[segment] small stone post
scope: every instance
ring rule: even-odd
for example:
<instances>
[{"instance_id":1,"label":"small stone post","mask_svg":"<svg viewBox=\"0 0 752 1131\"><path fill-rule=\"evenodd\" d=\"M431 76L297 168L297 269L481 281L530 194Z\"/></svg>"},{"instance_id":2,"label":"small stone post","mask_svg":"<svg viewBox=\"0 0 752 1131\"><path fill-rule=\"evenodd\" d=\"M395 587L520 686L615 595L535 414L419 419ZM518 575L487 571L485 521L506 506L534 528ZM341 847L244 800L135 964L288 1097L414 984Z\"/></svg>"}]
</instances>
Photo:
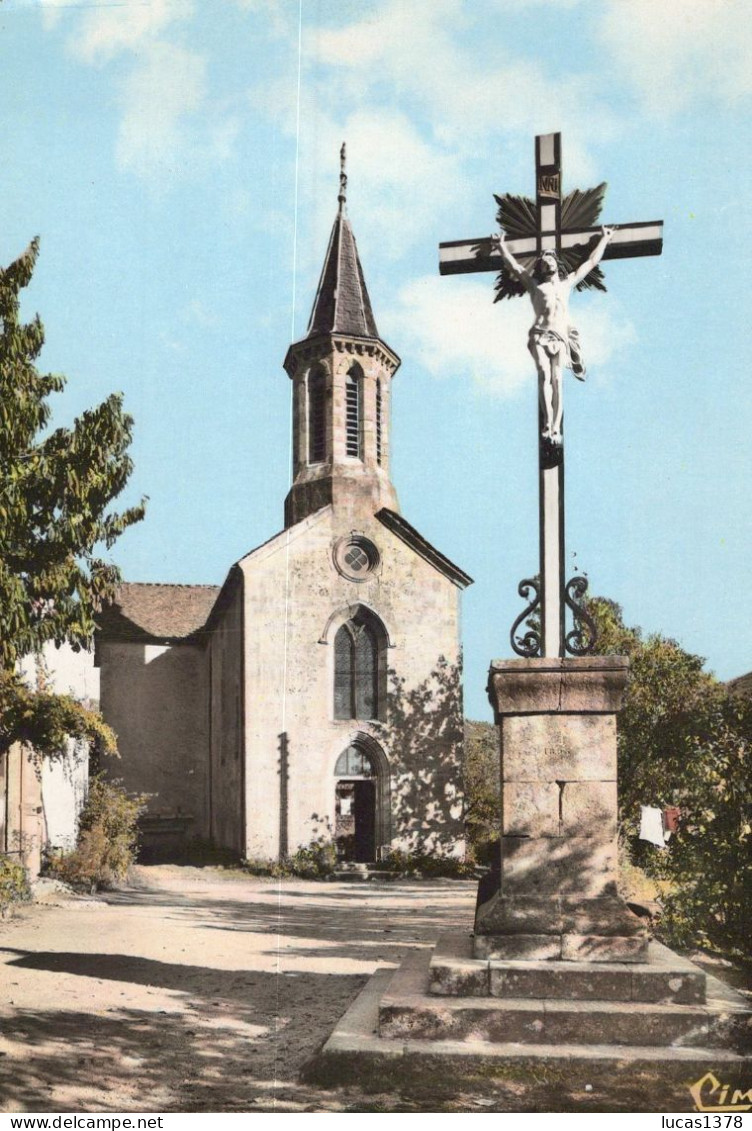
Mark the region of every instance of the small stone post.
<instances>
[{"instance_id":1,"label":"small stone post","mask_svg":"<svg viewBox=\"0 0 752 1131\"><path fill-rule=\"evenodd\" d=\"M584 657L580 658L540 658L496 661L491 664L488 692L501 733L501 870L499 890L477 908L474 948L476 958L583 961L644 962L647 943L645 928L617 894L617 766L616 721L628 675L628 660L623 657Z\"/></svg>"}]
</instances>

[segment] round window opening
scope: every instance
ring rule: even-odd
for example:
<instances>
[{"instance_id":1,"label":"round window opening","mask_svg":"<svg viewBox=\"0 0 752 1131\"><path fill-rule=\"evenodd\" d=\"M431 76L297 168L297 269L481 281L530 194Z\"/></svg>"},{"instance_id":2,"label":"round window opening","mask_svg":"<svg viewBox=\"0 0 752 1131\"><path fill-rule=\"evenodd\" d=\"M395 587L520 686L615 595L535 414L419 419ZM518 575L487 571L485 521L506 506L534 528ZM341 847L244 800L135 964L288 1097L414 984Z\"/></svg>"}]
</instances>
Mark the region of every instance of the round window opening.
<instances>
[{"instance_id":1,"label":"round window opening","mask_svg":"<svg viewBox=\"0 0 752 1131\"><path fill-rule=\"evenodd\" d=\"M333 553L334 563L338 571L344 576L353 581L363 581L377 568L380 558L377 548L370 540L361 535L352 534L341 539L335 544Z\"/></svg>"}]
</instances>

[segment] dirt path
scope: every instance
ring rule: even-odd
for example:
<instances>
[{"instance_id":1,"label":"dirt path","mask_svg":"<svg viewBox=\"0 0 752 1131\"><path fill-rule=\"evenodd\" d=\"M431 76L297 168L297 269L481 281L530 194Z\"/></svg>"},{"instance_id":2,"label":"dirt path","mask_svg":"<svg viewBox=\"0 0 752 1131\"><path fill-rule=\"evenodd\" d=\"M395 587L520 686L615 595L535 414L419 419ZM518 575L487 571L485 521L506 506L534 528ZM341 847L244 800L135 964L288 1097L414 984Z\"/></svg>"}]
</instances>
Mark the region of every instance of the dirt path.
<instances>
[{"instance_id":1,"label":"dirt path","mask_svg":"<svg viewBox=\"0 0 752 1131\"><path fill-rule=\"evenodd\" d=\"M408 948L433 944L439 929L470 926L476 885L458 880L358 885L259 880L213 870L162 866L136 869L137 889L106 895L103 902L31 906L0 925L0 1112L119 1111L288 1111L405 1110L416 1106L388 1094L376 1101L352 1093L328 1093L296 1083L300 1068L321 1044L376 965L396 965Z\"/></svg>"}]
</instances>

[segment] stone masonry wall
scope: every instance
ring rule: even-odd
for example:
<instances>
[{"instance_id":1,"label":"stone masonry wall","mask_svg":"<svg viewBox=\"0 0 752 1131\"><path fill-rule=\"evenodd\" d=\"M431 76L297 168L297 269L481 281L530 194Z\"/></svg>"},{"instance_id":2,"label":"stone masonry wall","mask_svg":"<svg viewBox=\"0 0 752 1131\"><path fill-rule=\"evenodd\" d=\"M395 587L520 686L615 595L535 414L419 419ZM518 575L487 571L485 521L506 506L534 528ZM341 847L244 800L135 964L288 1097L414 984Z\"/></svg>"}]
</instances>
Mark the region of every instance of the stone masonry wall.
<instances>
[{"instance_id":1,"label":"stone masonry wall","mask_svg":"<svg viewBox=\"0 0 752 1131\"><path fill-rule=\"evenodd\" d=\"M187 829L187 836L208 836L207 779L207 697L205 652L197 645L168 646L106 641L101 644L101 706L104 716L117 734L121 759L106 761L104 768L109 777L120 779L129 791L149 794L148 811L150 815L176 815L193 818Z\"/></svg>"},{"instance_id":2,"label":"stone masonry wall","mask_svg":"<svg viewBox=\"0 0 752 1131\"><path fill-rule=\"evenodd\" d=\"M371 515L341 516L337 524L329 507L283 533L240 563L246 578L246 634L245 657L246 698L248 703L246 798L248 854L276 857L282 840L291 851L334 824L335 766L340 753L358 736L376 741L390 764L392 845L414 848L421 842L451 852L462 838L461 764L462 716L458 682L459 636L457 587ZM382 722L333 719L333 640L336 629L361 603L378 615L388 632L388 718ZM353 529L373 541L380 553L380 567L363 582L349 581L333 565L332 548L337 539ZM281 746L288 769L287 787L280 780Z\"/></svg>"},{"instance_id":3,"label":"stone masonry wall","mask_svg":"<svg viewBox=\"0 0 752 1131\"><path fill-rule=\"evenodd\" d=\"M243 658L242 654L243 622L242 585L238 582L231 584L230 592L215 622L209 647L210 709L210 776L209 787L211 811L210 834L216 844L243 855L245 851L245 831L243 827L243 768L244 746L242 694ZM254 704L247 705L248 713L253 714Z\"/></svg>"}]
</instances>

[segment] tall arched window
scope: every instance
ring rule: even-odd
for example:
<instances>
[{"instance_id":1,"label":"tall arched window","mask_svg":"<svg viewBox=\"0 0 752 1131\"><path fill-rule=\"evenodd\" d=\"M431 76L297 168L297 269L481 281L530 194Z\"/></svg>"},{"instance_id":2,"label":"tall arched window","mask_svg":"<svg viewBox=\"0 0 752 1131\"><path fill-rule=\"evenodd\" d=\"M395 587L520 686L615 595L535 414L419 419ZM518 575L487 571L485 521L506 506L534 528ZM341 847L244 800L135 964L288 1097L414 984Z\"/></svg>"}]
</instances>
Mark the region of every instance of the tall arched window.
<instances>
[{"instance_id":1,"label":"tall arched window","mask_svg":"<svg viewBox=\"0 0 752 1131\"><path fill-rule=\"evenodd\" d=\"M316 463L323 462L326 457L326 424L325 413L326 391L326 380L324 370L320 366L310 371L308 378L308 457L309 463Z\"/></svg>"},{"instance_id":2,"label":"tall arched window","mask_svg":"<svg viewBox=\"0 0 752 1131\"><path fill-rule=\"evenodd\" d=\"M371 720L380 718L381 657L384 635L375 621L361 613L356 615L339 627L334 640L334 717L338 719L354 719Z\"/></svg>"},{"instance_id":3,"label":"tall arched window","mask_svg":"<svg viewBox=\"0 0 752 1131\"><path fill-rule=\"evenodd\" d=\"M362 394L363 374L359 365L355 363L351 367L346 376L345 386L346 400L346 454L351 457L362 458L361 424L362 412Z\"/></svg>"}]
</instances>

